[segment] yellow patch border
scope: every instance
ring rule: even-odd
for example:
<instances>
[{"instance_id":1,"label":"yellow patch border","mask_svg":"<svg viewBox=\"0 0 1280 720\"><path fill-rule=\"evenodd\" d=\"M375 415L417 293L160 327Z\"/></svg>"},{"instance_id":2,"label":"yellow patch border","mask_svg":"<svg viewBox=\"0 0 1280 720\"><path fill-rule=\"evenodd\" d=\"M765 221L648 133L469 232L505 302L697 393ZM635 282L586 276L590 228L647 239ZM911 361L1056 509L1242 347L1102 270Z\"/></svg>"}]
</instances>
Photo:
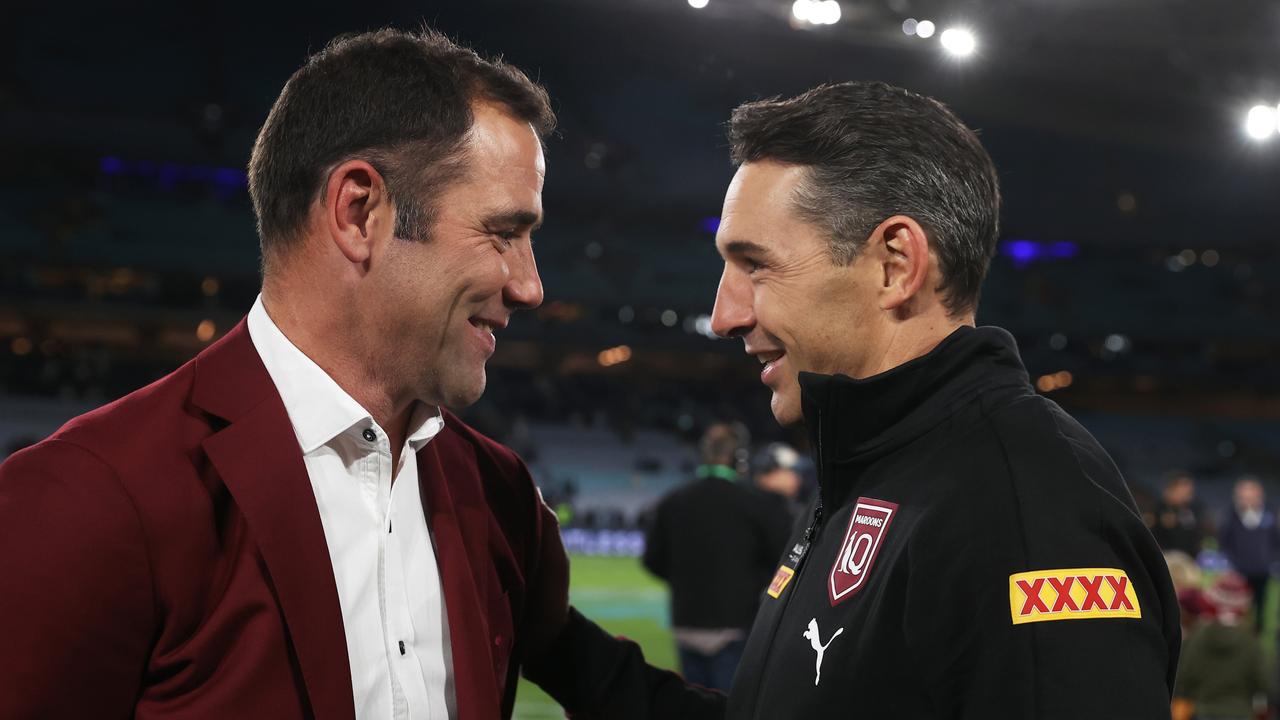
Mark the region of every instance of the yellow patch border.
<instances>
[{"instance_id":1,"label":"yellow patch border","mask_svg":"<svg viewBox=\"0 0 1280 720\"><path fill-rule=\"evenodd\" d=\"M768 595L776 599L782 594L795 574L795 570L785 565L780 565L767 591ZM779 586L776 592L773 589L775 585Z\"/></svg>"},{"instance_id":2,"label":"yellow patch border","mask_svg":"<svg viewBox=\"0 0 1280 720\"><path fill-rule=\"evenodd\" d=\"M1067 568L1017 573L1009 576L1009 592L1011 617L1014 625L1049 621L1109 618L1141 618L1141 607L1132 581L1124 570L1113 568ZM1109 575L1117 579L1124 578L1127 582L1126 596L1132 603L1133 609L1100 610L1096 609L1074 611L1067 609L1056 612L1046 612L1034 610L1028 615L1021 615L1020 610L1026 598L1025 593L1018 587L1017 582L1056 579L1064 581L1068 577L1086 576L1090 578ZM1114 592L1108 583L1101 589L1110 591L1114 603ZM1044 601L1044 595L1039 596Z\"/></svg>"}]
</instances>

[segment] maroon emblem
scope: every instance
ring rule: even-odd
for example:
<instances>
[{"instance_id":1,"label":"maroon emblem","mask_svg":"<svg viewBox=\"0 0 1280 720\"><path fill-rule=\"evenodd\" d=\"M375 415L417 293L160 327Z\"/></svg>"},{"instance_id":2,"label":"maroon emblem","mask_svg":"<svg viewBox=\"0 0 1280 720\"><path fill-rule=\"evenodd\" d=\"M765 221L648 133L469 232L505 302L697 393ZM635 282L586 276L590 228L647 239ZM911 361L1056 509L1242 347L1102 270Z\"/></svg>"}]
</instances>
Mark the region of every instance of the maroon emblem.
<instances>
[{"instance_id":1,"label":"maroon emblem","mask_svg":"<svg viewBox=\"0 0 1280 720\"><path fill-rule=\"evenodd\" d=\"M897 511L897 504L864 497L858 500L835 562L830 571L828 583L829 599L833 607L853 596L863 587L882 543L883 537Z\"/></svg>"}]
</instances>

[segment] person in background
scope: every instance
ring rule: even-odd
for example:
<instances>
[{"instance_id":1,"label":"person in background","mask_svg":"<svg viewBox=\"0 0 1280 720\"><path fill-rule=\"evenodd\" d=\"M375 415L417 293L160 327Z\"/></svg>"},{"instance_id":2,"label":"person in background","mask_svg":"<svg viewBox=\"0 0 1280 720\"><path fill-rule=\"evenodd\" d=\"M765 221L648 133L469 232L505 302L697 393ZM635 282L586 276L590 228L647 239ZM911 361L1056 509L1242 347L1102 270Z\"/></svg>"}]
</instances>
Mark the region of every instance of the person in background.
<instances>
[{"instance_id":1,"label":"person in background","mask_svg":"<svg viewBox=\"0 0 1280 720\"><path fill-rule=\"evenodd\" d=\"M752 470L757 488L779 496L785 499L787 507L793 518L799 517L803 511L807 493L804 492L804 478L801 471L803 458L795 449L784 443L770 443L756 455L752 464Z\"/></svg>"},{"instance_id":2,"label":"person in background","mask_svg":"<svg viewBox=\"0 0 1280 720\"><path fill-rule=\"evenodd\" d=\"M1204 535L1200 510L1194 501L1195 491L1194 480L1190 474L1182 471L1175 471L1167 475L1160 502L1155 507L1153 516L1149 519L1151 532L1162 549L1166 551L1177 550L1186 553L1194 558L1199 554Z\"/></svg>"},{"instance_id":3,"label":"person in background","mask_svg":"<svg viewBox=\"0 0 1280 720\"><path fill-rule=\"evenodd\" d=\"M1250 720L1263 705L1267 688L1264 658L1257 640L1241 623L1251 604L1250 588L1244 578L1231 571L1218 577L1203 595L1213 613L1189 635L1184 646L1174 691L1173 720Z\"/></svg>"},{"instance_id":4,"label":"person in background","mask_svg":"<svg viewBox=\"0 0 1280 720\"><path fill-rule=\"evenodd\" d=\"M1259 633L1262 629L1262 618L1272 566L1280 549L1280 531L1277 527L1275 514L1265 507L1265 495L1262 485L1254 476L1244 476L1237 481L1234 488L1234 502L1219 533L1220 548L1236 571L1245 579L1252 591L1256 610L1255 627Z\"/></svg>"},{"instance_id":5,"label":"person in background","mask_svg":"<svg viewBox=\"0 0 1280 720\"><path fill-rule=\"evenodd\" d=\"M672 621L682 672L687 682L728 692L761 597L790 533L791 521L782 498L764 492L744 482L736 466L748 440L740 425L720 423L710 426L699 441L702 464L697 468L695 481L670 493L659 502L647 533L643 562L647 569L670 584Z\"/></svg>"},{"instance_id":6,"label":"person in background","mask_svg":"<svg viewBox=\"0 0 1280 720\"><path fill-rule=\"evenodd\" d=\"M1178 601L1182 634L1184 638L1190 635L1202 617L1211 615L1203 586L1202 571L1194 559L1180 551L1169 551L1164 553Z\"/></svg>"}]
</instances>

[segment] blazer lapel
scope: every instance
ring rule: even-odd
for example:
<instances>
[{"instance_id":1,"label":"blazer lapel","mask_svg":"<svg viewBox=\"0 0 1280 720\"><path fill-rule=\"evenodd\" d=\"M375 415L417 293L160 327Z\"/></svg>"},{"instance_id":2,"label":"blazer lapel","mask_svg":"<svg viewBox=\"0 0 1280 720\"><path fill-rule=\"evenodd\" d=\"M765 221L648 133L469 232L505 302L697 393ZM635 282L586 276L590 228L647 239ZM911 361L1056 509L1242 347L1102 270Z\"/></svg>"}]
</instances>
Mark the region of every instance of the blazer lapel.
<instances>
[{"instance_id":1,"label":"blazer lapel","mask_svg":"<svg viewBox=\"0 0 1280 720\"><path fill-rule=\"evenodd\" d=\"M445 470L446 464L455 474L466 473L464 462L442 462L441 440L445 440L443 433L418 453L419 481L429 528L433 534L450 632L451 653L459 720L487 720L501 716L485 608L476 586L477 578L467 550L478 553L487 553L487 516L474 507L467 492L467 478L458 477L454 493Z\"/></svg>"},{"instance_id":2,"label":"blazer lapel","mask_svg":"<svg viewBox=\"0 0 1280 720\"><path fill-rule=\"evenodd\" d=\"M324 532L308 476L287 412L249 337L244 321L198 358L191 402L230 423L204 441L203 447L244 516L264 560L284 616L316 720L353 720L355 716L351 677L340 605Z\"/></svg>"}]
</instances>

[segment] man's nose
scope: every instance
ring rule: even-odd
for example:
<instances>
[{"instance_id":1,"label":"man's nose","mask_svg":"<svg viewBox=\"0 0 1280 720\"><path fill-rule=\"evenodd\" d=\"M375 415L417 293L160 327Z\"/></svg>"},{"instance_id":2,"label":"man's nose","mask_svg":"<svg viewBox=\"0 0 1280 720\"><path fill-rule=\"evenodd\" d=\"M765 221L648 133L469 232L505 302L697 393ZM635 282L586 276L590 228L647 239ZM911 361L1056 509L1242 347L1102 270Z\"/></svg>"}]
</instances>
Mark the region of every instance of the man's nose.
<instances>
[{"instance_id":1,"label":"man's nose","mask_svg":"<svg viewBox=\"0 0 1280 720\"><path fill-rule=\"evenodd\" d=\"M504 289L504 300L508 306L525 309L532 309L540 306L544 298L544 292L532 248L526 244L516 253L508 253L508 265L510 274Z\"/></svg>"},{"instance_id":2,"label":"man's nose","mask_svg":"<svg viewBox=\"0 0 1280 720\"><path fill-rule=\"evenodd\" d=\"M719 282L712 318L712 328L716 335L726 338L736 337L744 335L754 327L755 321L750 284L744 275L727 265Z\"/></svg>"}]
</instances>

